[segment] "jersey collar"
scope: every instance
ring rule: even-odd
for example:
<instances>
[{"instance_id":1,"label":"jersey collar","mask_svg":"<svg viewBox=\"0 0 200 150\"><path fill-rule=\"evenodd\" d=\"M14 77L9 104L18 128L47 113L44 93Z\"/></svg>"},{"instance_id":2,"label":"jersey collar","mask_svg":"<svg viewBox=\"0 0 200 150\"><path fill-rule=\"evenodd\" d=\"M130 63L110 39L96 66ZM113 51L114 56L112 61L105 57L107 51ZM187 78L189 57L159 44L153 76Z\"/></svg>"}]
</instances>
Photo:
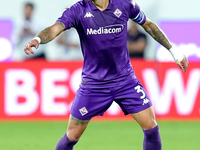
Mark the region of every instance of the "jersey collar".
<instances>
[{"instance_id":1,"label":"jersey collar","mask_svg":"<svg viewBox=\"0 0 200 150\"><path fill-rule=\"evenodd\" d=\"M113 8L113 0L110 0L109 4L107 8L104 10L108 10ZM92 10L98 10L98 9L90 0L89 2L90 6Z\"/></svg>"}]
</instances>

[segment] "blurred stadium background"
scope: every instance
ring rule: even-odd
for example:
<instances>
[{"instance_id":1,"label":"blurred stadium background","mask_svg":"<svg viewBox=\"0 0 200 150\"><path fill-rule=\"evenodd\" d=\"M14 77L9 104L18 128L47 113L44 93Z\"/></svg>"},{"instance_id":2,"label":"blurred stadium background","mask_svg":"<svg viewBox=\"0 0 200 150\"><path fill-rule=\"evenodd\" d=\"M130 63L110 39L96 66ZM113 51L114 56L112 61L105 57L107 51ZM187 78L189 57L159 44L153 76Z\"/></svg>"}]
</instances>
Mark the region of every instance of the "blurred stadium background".
<instances>
[{"instance_id":1,"label":"blurred stadium background","mask_svg":"<svg viewBox=\"0 0 200 150\"><path fill-rule=\"evenodd\" d=\"M54 23L58 17L62 14L63 10L78 0L41 0L34 0L30 1L22 0L0 0L0 150L20 150L25 149L34 150L54 149L55 145L59 139L64 133L67 127L67 120L71 103L80 82L80 76L82 64L82 58L70 58L63 54L62 48L54 41L44 46L46 59L26 59L20 52L15 57L15 51L24 51L17 45L18 39L17 35L21 26L23 18L23 7L26 2L32 2L35 6L33 17L36 21L36 25L40 25L41 29ZM188 72L183 74L174 63L169 53L160 46L151 38L147 36L148 41L144 59L132 59L131 61L138 77L146 89L154 105L155 112L159 123L163 144L163 150L197 150L200 146L199 140L200 132L200 29L200 16L199 9L200 1L196 0L185 1L181 0L136 0L140 7L151 20L155 22L162 28L176 48L186 54L190 61ZM94 118L75 149L87 150L94 149L98 150L103 149L107 149L111 150L118 149L130 150L131 149L142 150L142 132L139 126L128 116L124 117L123 114L117 105L114 102L110 109L106 112L104 117L98 117ZM72 39L77 40L74 35Z\"/></svg>"}]
</instances>

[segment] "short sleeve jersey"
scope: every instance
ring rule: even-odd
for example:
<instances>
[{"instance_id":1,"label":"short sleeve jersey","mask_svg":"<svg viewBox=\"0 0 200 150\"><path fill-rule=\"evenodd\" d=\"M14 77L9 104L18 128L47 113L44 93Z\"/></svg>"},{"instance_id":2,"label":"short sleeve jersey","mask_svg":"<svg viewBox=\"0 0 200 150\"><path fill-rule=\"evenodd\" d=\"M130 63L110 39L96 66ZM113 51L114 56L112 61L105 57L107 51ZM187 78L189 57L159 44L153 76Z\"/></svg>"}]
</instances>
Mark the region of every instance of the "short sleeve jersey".
<instances>
[{"instance_id":1,"label":"short sleeve jersey","mask_svg":"<svg viewBox=\"0 0 200 150\"><path fill-rule=\"evenodd\" d=\"M132 0L110 0L108 7L104 11L100 11L91 1L83 0L76 3L69 8L64 11L62 15L57 21L63 23L67 29L74 27L78 32L82 49L84 60L82 74L82 81L81 86L90 87L90 86L95 87L113 87L123 82L128 75L135 74L130 63L130 59L127 48L127 21L131 19L141 25L145 23L146 19L144 13L140 11L140 7Z\"/></svg>"}]
</instances>

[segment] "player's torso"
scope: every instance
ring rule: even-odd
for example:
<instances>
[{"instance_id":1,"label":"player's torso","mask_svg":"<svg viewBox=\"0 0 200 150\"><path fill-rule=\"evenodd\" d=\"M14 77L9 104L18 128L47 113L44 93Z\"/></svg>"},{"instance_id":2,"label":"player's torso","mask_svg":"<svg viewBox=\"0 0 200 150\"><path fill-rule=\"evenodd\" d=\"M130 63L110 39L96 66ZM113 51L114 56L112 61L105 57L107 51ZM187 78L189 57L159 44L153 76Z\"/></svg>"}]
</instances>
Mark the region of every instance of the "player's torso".
<instances>
[{"instance_id":1,"label":"player's torso","mask_svg":"<svg viewBox=\"0 0 200 150\"><path fill-rule=\"evenodd\" d=\"M91 81L95 84L100 84L95 80L104 81L113 81L114 79L123 77L131 73L131 67L129 59L129 56L127 48L127 22L129 18L127 13L124 7L119 4L113 3L115 2L109 4L106 10L101 11L91 2L87 2L86 7L82 7L79 16L78 22L76 28L79 34L83 53L84 58L83 75L82 73L83 80L87 82L86 84Z\"/></svg>"},{"instance_id":2,"label":"player's torso","mask_svg":"<svg viewBox=\"0 0 200 150\"><path fill-rule=\"evenodd\" d=\"M119 46L119 42L125 44L127 37L127 26L128 16L124 8L121 6L114 3L110 3L105 11L100 11L92 2L88 2L88 3L87 7L83 7L83 9L80 14L79 19L79 23L77 29L79 33L81 40L84 40L84 42L89 42L90 45L94 46L95 50L96 45L98 45L98 49L100 50L105 49L111 46L111 41L114 47L115 44Z\"/></svg>"}]
</instances>

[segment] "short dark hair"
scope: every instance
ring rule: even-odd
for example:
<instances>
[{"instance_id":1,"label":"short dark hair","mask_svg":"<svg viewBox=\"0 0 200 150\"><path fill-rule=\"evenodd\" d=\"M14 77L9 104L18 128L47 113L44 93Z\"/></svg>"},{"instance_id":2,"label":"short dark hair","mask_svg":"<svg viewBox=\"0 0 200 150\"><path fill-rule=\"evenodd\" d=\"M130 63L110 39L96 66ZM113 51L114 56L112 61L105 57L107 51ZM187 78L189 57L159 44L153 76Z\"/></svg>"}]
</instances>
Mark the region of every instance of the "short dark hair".
<instances>
[{"instance_id":1,"label":"short dark hair","mask_svg":"<svg viewBox=\"0 0 200 150\"><path fill-rule=\"evenodd\" d=\"M26 2L28 3L25 3L25 7L29 6L30 7L34 9L34 4L30 2Z\"/></svg>"}]
</instances>

